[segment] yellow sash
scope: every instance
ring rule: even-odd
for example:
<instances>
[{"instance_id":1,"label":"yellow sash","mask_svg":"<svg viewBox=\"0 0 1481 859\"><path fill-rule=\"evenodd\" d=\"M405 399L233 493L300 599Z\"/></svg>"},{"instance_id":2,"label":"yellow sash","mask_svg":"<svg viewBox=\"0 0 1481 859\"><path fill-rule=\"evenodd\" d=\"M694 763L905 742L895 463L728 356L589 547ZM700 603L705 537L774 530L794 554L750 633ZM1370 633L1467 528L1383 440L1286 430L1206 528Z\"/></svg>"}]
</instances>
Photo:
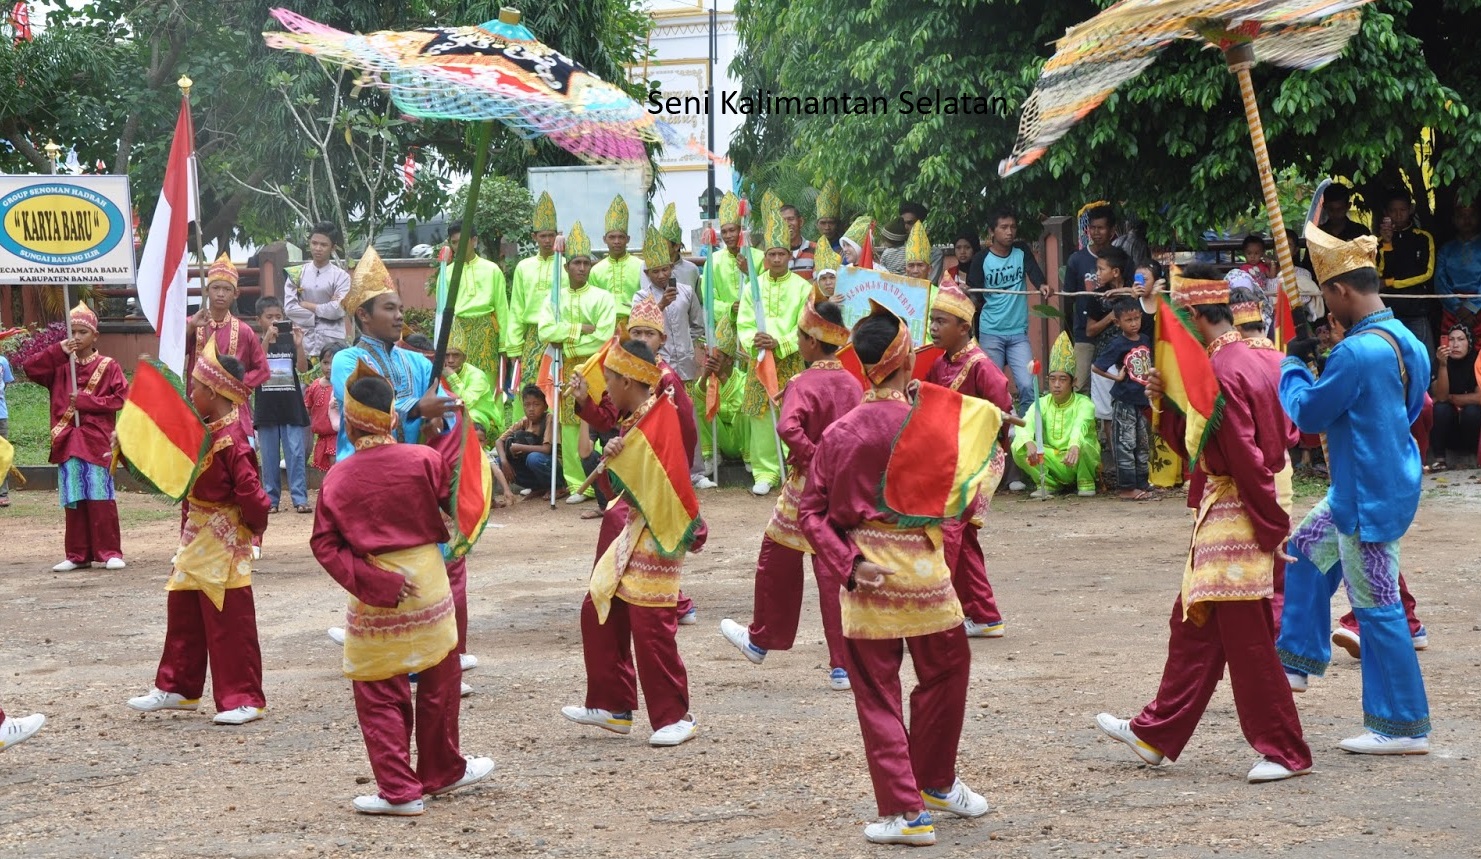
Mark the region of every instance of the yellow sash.
<instances>
[{"instance_id":1,"label":"yellow sash","mask_svg":"<svg viewBox=\"0 0 1481 859\"><path fill-rule=\"evenodd\" d=\"M858 588L853 591L841 590L840 594L843 631L846 637L857 639L891 639L912 637L940 632L962 624L964 616L951 581L951 572L945 563L940 525L912 529L868 521L847 535L865 559L893 571L880 588L872 590Z\"/></svg>"},{"instance_id":2,"label":"yellow sash","mask_svg":"<svg viewBox=\"0 0 1481 859\"><path fill-rule=\"evenodd\" d=\"M1182 583L1184 618L1201 626L1207 616L1209 602L1261 599L1273 596L1274 553L1260 550L1252 522L1239 498L1237 486L1231 477L1208 474L1206 487L1198 510ZM1289 459L1283 469L1275 475L1278 502L1289 514L1293 501L1292 470Z\"/></svg>"},{"instance_id":3,"label":"yellow sash","mask_svg":"<svg viewBox=\"0 0 1481 859\"><path fill-rule=\"evenodd\" d=\"M240 508L235 505L207 503L194 498L187 498L186 523L182 528L180 545L172 573L166 585L167 591L199 590L205 593L219 611L223 609L225 590L251 586L251 531L242 523Z\"/></svg>"},{"instance_id":4,"label":"yellow sash","mask_svg":"<svg viewBox=\"0 0 1481 859\"><path fill-rule=\"evenodd\" d=\"M352 596L347 607L343 666L345 675L353 680L376 681L424 670L440 663L457 645L457 630L452 596L441 551L435 544L370 556L366 559L377 567L404 575L418 590L418 597L404 601L392 609L366 605Z\"/></svg>"}]
</instances>

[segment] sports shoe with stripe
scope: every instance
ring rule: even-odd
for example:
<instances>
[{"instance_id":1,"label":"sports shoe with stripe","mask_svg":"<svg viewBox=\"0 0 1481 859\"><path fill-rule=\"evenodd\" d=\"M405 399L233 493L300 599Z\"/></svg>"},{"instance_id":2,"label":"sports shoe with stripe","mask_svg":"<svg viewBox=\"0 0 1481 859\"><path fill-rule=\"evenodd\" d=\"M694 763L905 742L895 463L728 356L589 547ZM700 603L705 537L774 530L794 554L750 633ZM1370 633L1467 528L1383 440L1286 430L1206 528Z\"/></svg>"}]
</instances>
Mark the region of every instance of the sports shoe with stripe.
<instances>
[{"instance_id":1,"label":"sports shoe with stripe","mask_svg":"<svg viewBox=\"0 0 1481 859\"><path fill-rule=\"evenodd\" d=\"M577 706L564 706L561 711L562 715L569 720L578 724L593 726L622 735L630 734L632 726L632 711L616 713L598 708L589 708Z\"/></svg>"},{"instance_id":2,"label":"sports shoe with stripe","mask_svg":"<svg viewBox=\"0 0 1481 859\"><path fill-rule=\"evenodd\" d=\"M937 843L931 814L927 811L922 811L913 819L908 819L903 815L896 815L865 826L864 834L867 841L877 844L898 844L916 846L929 846Z\"/></svg>"},{"instance_id":3,"label":"sports shoe with stripe","mask_svg":"<svg viewBox=\"0 0 1481 859\"><path fill-rule=\"evenodd\" d=\"M989 804L985 798L971 790L960 778L956 778L950 789L944 792L929 790L921 790L921 796L929 811L946 813L957 817L970 818L982 816L988 812Z\"/></svg>"},{"instance_id":4,"label":"sports shoe with stripe","mask_svg":"<svg viewBox=\"0 0 1481 859\"><path fill-rule=\"evenodd\" d=\"M1096 724L1105 734L1127 745L1143 760L1153 766L1160 765L1166 759L1159 750L1137 738L1131 729L1129 720L1117 718L1107 713L1101 713L1096 716Z\"/></svg>"}]
</instances>

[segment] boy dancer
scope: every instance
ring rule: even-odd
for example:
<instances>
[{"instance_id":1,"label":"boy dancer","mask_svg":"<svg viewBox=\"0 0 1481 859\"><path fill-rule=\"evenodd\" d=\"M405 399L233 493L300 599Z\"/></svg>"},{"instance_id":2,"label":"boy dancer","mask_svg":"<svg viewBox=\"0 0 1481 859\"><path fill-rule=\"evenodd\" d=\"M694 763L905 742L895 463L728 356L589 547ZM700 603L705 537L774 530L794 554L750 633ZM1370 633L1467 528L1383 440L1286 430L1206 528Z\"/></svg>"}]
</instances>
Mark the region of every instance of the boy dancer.
<instances>
[{"instance_id":1,"label":"boy dancer","mask_svg":"<svg viewBox=\"0 0 1481 859\"><path fill-rule=\"evenodd\" d=\"M212 721L222 725L240 725L261 719L266 709L251 579L252 539L264 533L271 503L261 485L255 457L237 413L251 394L241 363L229 356L217 356L215 342L209 340L194 364L191 400L212 434L213 444L185 502L185 519L172 573L166 585L168 617L163 653L151 692L128 700L128 707L141 712L197 709L209 666L217 714Z\"/></svg>"},{"instance_id":2,"label":"boy dancer","mask_svg":"<svg viewBox=\"0 0 1481 859\"><path fill-rule=\"evenodd\" d=\"M834 356L838 349L849 341L839 305L826 301L807 305L800 320L798 337L799 353L809 366L786 386L777 430L788 447L789 474L764 535L757 561L752 620L749 628L728 618L720 623L721 634L753 663L760 664L770 650L791 650L797 632L803 595L803 558L814 553L798 522L798 506L806 486L813 455L826 429L860 403L861 393L857 382ZM829 687L837 692L850 689L841 624L837 582L826 578L814 559L814 575L818 582L822 623L829 654Z\"/></svg>"},{"instance_id":3,"label":"boy dancer","mask_svg":"<svg viewBox=\"0 0 1481 859\"><path fill-rule=\"evenodd\" d=\"M423 795L441 795L483 780L494 771L494 761L485 757L463 757L458 748L461 671L457 649L459 635L447 569L438 545L450 540L443 513L450 510L453 443L439 451L427 446L394 443L393 388L361 361L346 384L345 419L356 455L338 462L324 480L310 545L318 562L350 593L344 647L344 673L352 680L357 715L379 793L355 798L351 807L364 814L419 815L424 811ZM406 674L420 672L414 706ZM419 757L414 771L409 758L413 728ZM449 432L442 439L454 442L458 434Z\"/></svg>"},{"instance_id":4,"label":"boy dancer","mask_svg":"<svg viewBox=\"0 0 1481 859\"><path fill-rule=\"evenodd\" d=\"M65 559L52 568L54 572L69 572L99 562L112 571L125 568L112 476L112 438L116 416L127 398L128 384L118 362L97 352L98 319L81 301L70 313L70 338L47 348L19 367L27 377L50 390L51 462L57 465L61 505L65 508ZM70 364L75 361L75 387Z\"/></svg>"},{"instance_id":5,"label":"boy dancer","mask_svg":"<svg viewBox=\"0 0 1481 859\"><path fill-rule=\"evenodd\" d=\"M943 350L928 372L925 381L952 389L964 395L988 400L1005 413L1012 412L1012 401L1004 374L978 346L970 334L975 307L966 294L954 287L943 287L937 291L930 313L930 331L933 344ZM984 557L978 537L986 507L1003 471L1004 454L998 449L991 466L995 474L975 503L971 520L950 519L942 523L947 563L952 572L952 581L964 614L964 628L969 637L999 638L1005 635L1005 625L986 574Z\"/></svg>"},{"instance_id":6,"label":"boy dancer","mask_svg":"<svg viewBox=\"0 0 1481 859\"><path fill-rule=\"evenodd\" d=\"M634 675L634 657L653 732L648 742L654 746L676 746L694 737L698 723L690 712L687 674L676 645L679 582L684 550L699 552L708 534L701 519L690 524L693 533L669 557L658 543L637 504L612 504L602 528L617 509L625 512L622 530L599 555L581 612L582 643L587 673L587 693L584 705L562 707L562 715L570 721L628 735L638 701ZM652 410L674 410L671 398L653 394L661 376L653 352L640 341L613 344L605 360L604 373L608 396L624 416L619 428L625 434ZM622 435L607 444L603 455L609 460L621 455L627 436ZM693 502L693 489L686 477L671 488Z\"/></svg>"},{"instance_id":7,"label":"boy dancer","mask_svg":"<svg viewBox=\"0 0 1481 859\"><path fill-rule=\"evenodd\" d=\"M1014 429L1013 456L1020 469L1040 485L1032 497L1044 497L1062 491L1077 491L1080 497L1093 497L1096 493L1096 479L1102 457L1096 430L1094 405L1090 398L1074 391L1077 368L1077 349L1072 345L1068 334L1062 331L1051 352L1048 377L1050 392L1039 398L1024 417L1024 426ZM1043 436L1035 437L1041 426Z\"/></svg>"},{"instance_id":8,"label":"boy dancer","mask_svg":"<svg viewBox=\"0 0 1481 859\"><path fill-rule=\"evenodd\" d=\"M1424 683L1397 587L1399 540L1414 518L1421 491L1422 470L1418 447L1409 430L1423 408L1430 366L1427 350L1383 304L1379 292L1382 281L1375 267L1376 239L1368 235L1346 243L1309 224L1305 235L1327 309L1348 333L1333 349L1317 382L1301 360L1288 357L1281 367L1280 398L1287 412L1303 432L1326 433L1332 487L1290 538L1289 552L1296 557L1287 574L1283 622L1278 647L1293 688L1305 688L1307 674L1323 675L1330 658L1330 596L1343 581L1362 632L1364 734L1343 741L1339 748L1359 754L1426 754L1430 721Z\"/></svg>"},{"instance_id":9,"label":"boy dancer","mask_svg":"<svg viewBox=\"0 0 1481 859\"><path fill-rule=\"evenodd\" d=\"M1167 660L1157 696L1139 715L1128 721L1102 712L1095 719L1102 732L1126 744L1149 765L1177 759L1194 732L1227 665L1239 719L1246 738L1262 756L1246 775L1250 783L1275 781L1309 773L1313 762L1277 655L1271 599L1281 558L1277 555L1288 532L1291 497L1291 468L1287 452L1297 437L1281 409L1277 391L1277 353L1250 348L1233 325L1228 286L1211 267L1190 266L1171 282L1172 301L1189 311L1207 350L1223 403L1222 417L1197 460L1206 475L1180 595L1173 605Z\"/></svg>"},{"instance_id":10,"label":"boy dancer","mask_svg":"<svg viewBox=\"0 0 1481 859\"><path fill-rule=\"evenodd\" d=\"M813 454L811 472L798 514L803 532L816 552L815 560L833 588L839 588L848 668L881 821L865 826L865 838L873 843L935 844L932 810L969 818L987 813L989 804L956 777L956 756L965 713L971 654L962 625L963 618L941 547L939 526L905 527L894 513L881 509L880 489L893 446L911 411L905 392L915 364L908 329L898 318L878 306L853 328L852 343L872 385L859 406L828 427ZM912 724L906 728L898 679L903 656L908 647L918 683L911 695Z\"/></svg>"}]
</instances>

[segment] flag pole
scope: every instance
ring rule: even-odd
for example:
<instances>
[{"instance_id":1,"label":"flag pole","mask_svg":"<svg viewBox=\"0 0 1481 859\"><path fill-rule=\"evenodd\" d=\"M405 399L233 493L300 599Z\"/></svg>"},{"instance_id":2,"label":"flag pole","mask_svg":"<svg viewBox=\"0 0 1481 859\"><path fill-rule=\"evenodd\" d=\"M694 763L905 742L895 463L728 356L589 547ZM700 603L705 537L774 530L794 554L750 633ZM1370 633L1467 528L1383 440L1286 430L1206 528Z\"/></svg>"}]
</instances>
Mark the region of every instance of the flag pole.
<instances>
[{"instance_id":1,"label":"flag pole","mask_svg":"<svg viewBox=\"0 0 1481 859\"><path fill-rule=\"evenodd\" d=\"M550 344L552 378L554 393L554 407L555 431L552 435L552 462L549 501L552 510L556 505L557 476L563 473L560 463L561 409L563 378L563 347L559 344ZM562 257L564 250L564 237L557 232L552 269L551 302L554 319L558 325L561 321L560 298ZM583 494L590 480L580 489ZM578 431L580 423L578 418ZM578 442L578 455L580 450Z\"/></svg>"},{"instance_id":2,"label":"flag pole","mask_svg":"<svg viewBox=\"0 0 1481 859\"><path fill-rule=\"evenodd\" d=\"M208 264L204 255L204 244L200 221L202 211L193 124L193 118L190 118L190 153L188 161L189 179L196 217L191 220L196 241L198 264L199 291L202 309L209 308L206 280L206 269ZM192 79L183 74L177 81L177 85L181 91L186 107L187 117L191 117L190 91L193 85ZM188 287L184 305L187 315L186 325L189 330L189 318ZM163 320L160 321L161 352L163 349ZM197 339L197 349L201 345Z\"/></svg>"},{"instance_id":3,"label":"flag pole","mask_svg":"<svg viewBox=\"0 0 1481 859\"><path fill-rule=\"evenodd\" d=\"M432 362L432 384L434 388L444 369L447 348L461 284L461 276L476 225L477 208L483 175L492 138L493 121L489 120L479 124L474 136L474 160L458 245L455 251L445 305L442 309L436 335L435 353Z\"/></svg>"},{"instance_id":4,"label":"flag pole","mask_svg":"<svg viewBox=\"0 0 1481 859\"><path fill-rule=\"evenodd\" d=\"M77 372L77 361L75 352L68 352L74 426L80 427L80 414L76 408L76 398L78 393ZM61 147L50 139L44 148L51 161L51 174L57 174ZM70 313L72 306L70 284L64 281L61 285L63 293L62 311L64 316L68 321L70 338Z\"/></svg>"},{"instance_id":5,"label":"flag pole","mask_svg":"<svg viewBox=\"0 0 1481 859\"><path fill-rule=\"evenodd\" d=\"M716 349L716 309L714 292L713 263L718 237L713 227L707 227L703 233L705 265L702 303L705 319L707 352ZM718 407L715 416L711 418L712 440L712 460L706 463L712 473L711 479L717 484L720 457ZM711 374L706 382L706 391L711 384L716 386L718 402L719 378ZM713 197L714 185L713 177L709 186ZM711 208L710 217L715 217Z\"/></svg>"}]
</instances>

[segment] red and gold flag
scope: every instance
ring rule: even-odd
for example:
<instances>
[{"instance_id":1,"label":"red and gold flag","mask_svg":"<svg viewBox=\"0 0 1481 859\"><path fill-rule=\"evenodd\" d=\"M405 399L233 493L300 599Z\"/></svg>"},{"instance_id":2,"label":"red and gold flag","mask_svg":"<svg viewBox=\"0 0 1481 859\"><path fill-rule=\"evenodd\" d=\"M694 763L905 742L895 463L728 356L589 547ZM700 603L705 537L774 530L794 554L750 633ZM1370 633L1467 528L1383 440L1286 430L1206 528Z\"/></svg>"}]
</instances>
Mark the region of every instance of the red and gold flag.
<instances>
[{"instance_id":1,"label":"red and gold flag","mask_svg":"<svg viewBox=\"0 0 1481 859\"><path fill-rule=\"evenodd\" d=\"M944 386L922 383L886 466L883 488L884 506L905 524L928 523L961 516L975 499L981 482L987 478L1002 421L1002 412L988 400L965 396Z\"/></svg>"},{"instance_id":2,"label":"red and gold flag","mask_svg":"<svg viewBox=\"0 0 1481 859\"><path fill-rule=\"evenodd\" d=\"M130 471L156 490L177 502L187 495L211 446L211 434L187 397L178 377L163 364L155 359L141 359L137 367L128 398L118 416L116 430L118 448Z\"/></svg>"},{"instance_id":3,"label":"red and gold flag","mask_svg":"<svg viewBox=\"0 0 1481 859\"><path fill-rule=\"evenodd\" d=\"M453 430L457 435L458 452L452 480L452 524L448 552L453 559L466 555L480 538L486 526L492 504L494 482L490 463L477 438L474 422L464 415ZM445 396L455 396L444 378L441 382Z\"/></svg>"},{"instance_id":4,"label":"red and gold flag","mask_svg":"<svg viewBox=\"0 0 1481 859\"><path fill-rule=\"evenodd\" d=\"M671 557L685 552L691 544L701 523L699 505L690 477L689 452L683 447L676 407L667 397L656 397L653 405L623 437L624 441L619 453L607 461L607 469L614 486L625 492L646 521L661 554Z\"/></svg>"},{"instance_id":5,"label":"red and gold flag","mask_svg":"<svg viewBox=\"0 0 1481 859\"><path fill-rule=\"evenodd\" d=\"M1158 303L1154 363L1164 383L1164 403L1185 418L1185 441L1190 466L1196 463L1205 443L1217 426L1222 407L1221 394L1204 345L1194 331L1185 311L1164 300Z\"/></svg>"}]
</instances>

